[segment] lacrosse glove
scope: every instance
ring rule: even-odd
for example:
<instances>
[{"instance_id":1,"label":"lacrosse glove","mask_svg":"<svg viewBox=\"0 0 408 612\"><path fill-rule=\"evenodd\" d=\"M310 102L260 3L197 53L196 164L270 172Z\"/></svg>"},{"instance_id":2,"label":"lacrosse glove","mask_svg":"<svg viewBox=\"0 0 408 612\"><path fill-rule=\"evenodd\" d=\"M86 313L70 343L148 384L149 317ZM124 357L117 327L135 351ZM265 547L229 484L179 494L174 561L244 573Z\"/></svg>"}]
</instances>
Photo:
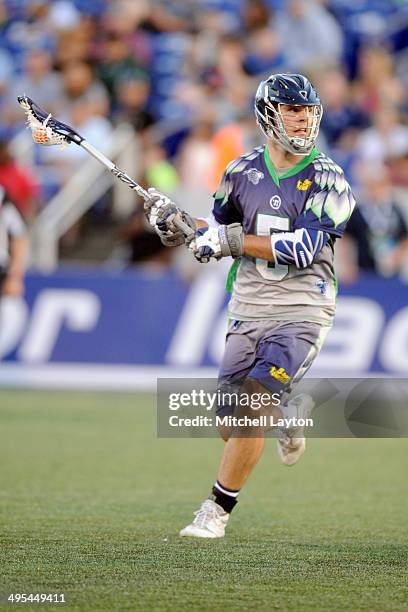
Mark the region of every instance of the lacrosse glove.
<instances>
[{"instance_id":1,"label":"lacrosse glove","mask_svg":"<svg viewBox=\"0 0 408 612\"><path fill-rule=\"evenodd\" d=\"M196 259L201 263L207 263L212 259L220 260L223 257L230 257L237 258L243 255L243 229L240 223L234 223L229 225L221 225L216 228L204 228L197 231L194 239L190 242L189 247Z\"/></svg>"},{"instance_id":2,"label":"lacrosse glove","mask_svg":"<svg viewBox=\"0 0 408 612\"><path fill-rule=\"evenodd\" d=\"M145 203L144 207L149 224L153 227L159 236L161 241L165 246L172 247L178 246L186 243L186 237L181 229L178 228L174 222L177 217L188 225L194 231L197 229L194 221L190 215L178 207L166 196L154 188L149 188L148 191L150 197Z\"/></svg>"}]
</instances>

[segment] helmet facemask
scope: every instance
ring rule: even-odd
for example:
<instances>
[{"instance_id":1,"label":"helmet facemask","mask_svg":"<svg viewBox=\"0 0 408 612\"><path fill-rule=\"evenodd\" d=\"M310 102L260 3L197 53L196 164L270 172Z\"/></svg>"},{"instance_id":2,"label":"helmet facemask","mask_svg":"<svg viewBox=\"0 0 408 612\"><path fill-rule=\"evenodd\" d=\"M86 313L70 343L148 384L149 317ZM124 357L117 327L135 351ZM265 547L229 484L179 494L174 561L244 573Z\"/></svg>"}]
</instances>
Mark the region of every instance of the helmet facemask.
<instances>
[{"instance_id":1,"label":"helmet facemask","mask_svg":"<svg viewBox=\"0 0 408 612\"><path fill-rule=\"evenodd\" d=\"M257 114L258 123L265 135L273 140L287 151L296 155L310 154L318 135L323 110L321 105L303 105L300 107L306 110L306 116L302 113L301 117L294 114L293 116L286 115L285 120L282 115L282 107L286 105L279 103L272 103L269 101L264 108L264 115L260 115L259 108ZM295 130L301 130L306 132L304 134L300 133L298 137ZM301 106L299 105L289 105L292 106Z\"/></svg>"}]
</instances>

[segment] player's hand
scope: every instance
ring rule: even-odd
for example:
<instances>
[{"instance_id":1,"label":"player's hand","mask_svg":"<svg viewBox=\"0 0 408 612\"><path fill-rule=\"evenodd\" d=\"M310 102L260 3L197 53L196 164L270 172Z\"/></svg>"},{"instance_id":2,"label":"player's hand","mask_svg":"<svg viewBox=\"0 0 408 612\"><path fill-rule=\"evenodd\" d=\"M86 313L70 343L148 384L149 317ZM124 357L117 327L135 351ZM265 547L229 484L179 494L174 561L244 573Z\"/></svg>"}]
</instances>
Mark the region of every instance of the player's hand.
<instances>
[{"instance_id":1,"label":"player's hand","mask_svg":"<svg viewBox=\"0 0 408 612\"><path fill-rule=\"evenodd\" d=\"M191 249L196 259L201 263L207 263L212 259L218 260L224 257L230 256L234 258L240 257L243 253L243 231L242 226L238 223L227 225L222 225L216 228L201 229L196 232L195 237L189 244L189 249Z\"/></svg>"},{"instance_id":2,"label":"player's hand","mask_svg":"<svg viewBox=\"0 0 408 612\"><path fill-rule=\"evenodd\" d=\"M145 209L149 223L153 227L165 246L178 246L186 243L186 238L183 232L177 226L175 222L176 217L180 219L195 231L196 227L194 220L184 211L178 207L166 196L154 188L150 188L148 191L150 198L145 204Z\"/></svg>"}]
</instances>

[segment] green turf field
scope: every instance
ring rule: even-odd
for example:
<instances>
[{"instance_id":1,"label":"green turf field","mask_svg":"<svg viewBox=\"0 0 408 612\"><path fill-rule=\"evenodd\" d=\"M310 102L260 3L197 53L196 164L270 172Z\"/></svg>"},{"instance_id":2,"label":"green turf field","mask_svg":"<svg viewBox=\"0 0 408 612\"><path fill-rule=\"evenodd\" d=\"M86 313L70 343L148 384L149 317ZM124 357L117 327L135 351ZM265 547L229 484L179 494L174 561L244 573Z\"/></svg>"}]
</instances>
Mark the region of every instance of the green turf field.
<instances>
[{"instance_id":1,"label":"green turf field","mask_svg":"<svg viewBox=\"0 0 408 612\"><path fill-rule=\"evenodd\" d=\"M357 440L311 440L306 456L292 469L279 465L274 440L269 440L264 457L242 494L227 531L225 541L194 541L177 538L177 531L190 520L193 512L212 486L222 442L214 439L172 440L156 438L154 397L150 396L21 392L0 392L1 461L0 490L0 593L21 592L66 593L70 610L260 610L408 610L407 475L408 439ZM18 609L38 609L42 606L24 605Z\"/></svg>"}]
</instances>

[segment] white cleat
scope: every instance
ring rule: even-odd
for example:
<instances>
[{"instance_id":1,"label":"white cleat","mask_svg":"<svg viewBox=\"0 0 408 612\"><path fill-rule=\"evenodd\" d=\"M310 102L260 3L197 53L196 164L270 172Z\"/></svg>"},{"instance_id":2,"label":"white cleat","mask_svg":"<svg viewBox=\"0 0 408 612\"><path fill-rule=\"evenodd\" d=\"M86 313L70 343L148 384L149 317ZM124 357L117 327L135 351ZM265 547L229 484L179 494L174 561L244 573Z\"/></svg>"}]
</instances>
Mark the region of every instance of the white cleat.
<instances>
[{"instance_id":1,"label":"white cleat","mask_svg":"<svg viewBox=\"0 0 408 612\"><path fill-rule=\"evenodd\" d=\"M292 438L288 435L283 432L279 436L277 443L277 448L279 456L283 464L287 466L291 466L297 463L300 458L304 454L306 446L306 442L305 438Z\"/></svg>"},{"instance_id":2,"label":"white cleat","mask_svg":"<svg viewBox=\"0 0 408 612\"><path fill-rule=\"evenodd\" d=\"M224 511L222 507L210 499L206 499L202 504L199 510L194 513L195 515L193 522L180 531L179 535L183 537L186 536L200 538L220 538L225 536L225 528L229 518L229 514Z\"/></svg>"},{"instance_id":3,"label":"white cleat","mask_svg":"<svg viewBox=\"0 0 408 612\"><path fill-rule=\"evenodd\" d=\"M278 432L277 448L279 456L283 464L287 466L291 466L297 463L305 451L306 443L303 426L299 426L283 429L282 427ZM285 418L291 418L295 417L297 420L309 418L314 408L315 403L311 396L304 394L300 394L288 402L282 411Z\"/></svg>"}]
</instances>

